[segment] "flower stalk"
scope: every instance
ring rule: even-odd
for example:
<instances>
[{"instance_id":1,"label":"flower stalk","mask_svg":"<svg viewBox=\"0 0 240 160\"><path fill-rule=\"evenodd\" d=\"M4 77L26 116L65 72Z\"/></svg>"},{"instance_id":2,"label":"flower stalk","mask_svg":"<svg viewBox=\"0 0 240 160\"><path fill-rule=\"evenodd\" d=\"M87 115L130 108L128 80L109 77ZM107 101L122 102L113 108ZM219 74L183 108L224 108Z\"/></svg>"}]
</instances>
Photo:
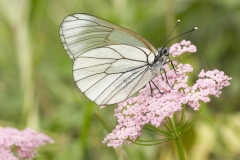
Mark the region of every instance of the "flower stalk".
<instances>
[{"instance_id":1,"label":"flower stalk","mask_svg":"<svg viewBox=\"0 0 240 160\"><path fill-rule=\"evenodd\" d=\"M176 137L175 141L174 139L177 150L178 158L180 160L185 160L184 148L183 147L181 140L181 136L177 136L179 137Z\"/></svg>"}]
</instances>

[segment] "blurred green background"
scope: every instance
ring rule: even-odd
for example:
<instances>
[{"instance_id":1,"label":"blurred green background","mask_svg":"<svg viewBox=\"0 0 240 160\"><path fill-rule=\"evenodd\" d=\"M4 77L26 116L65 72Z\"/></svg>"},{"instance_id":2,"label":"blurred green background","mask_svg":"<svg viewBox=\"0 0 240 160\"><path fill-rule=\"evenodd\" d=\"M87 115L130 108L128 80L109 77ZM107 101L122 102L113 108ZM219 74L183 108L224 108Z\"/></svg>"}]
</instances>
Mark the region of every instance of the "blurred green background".
<instances>
[{"instance_id":1,"label":"blurred green background","mask_svg":"<svg viewBox=\"0 0 240 160\"><path fill-rule=\"evenodd\" d=\"M190 81L194 82L201 69L209 70L218 69L223 71L232 78L230 87L225 88L219 98L212 97L211 102L207 104L194 125L183 137L183 141L186 151L188 160L240 160L240 154L240 32L240 0L234 0L157 0L56 0L0 0L0 126L5 127L9 126L21 129L29 127L47 134L55 140L55 144L49 144L39 149L39 154L35 159L78 160L102 160L123 159L124 155L130 160L174 160L176 157L173 143L147 147L143 147L135 145L124 146L120 149L108 148L106 144L102 144L102 140L106 136L107 132L99 119L96 115L102 116L110 129L114 128L116 121L113 115L115 106L108 107L100 111L99 107L85 97L77 88L72 77L72 62L68 57L63 48L59 38L59 26L66 15L74 13L85 13L92 14L130 29L138 33L144 37L157 48L162 45L177 19L182 19L174 33L176 35L197 26L199 30L183 36L172 43L185 39L190 41L197 46L198 51L180 61L191 64L194 68ZM189 116L194 115L193 111L189 108Z\"/></svg>"}]
</instances>

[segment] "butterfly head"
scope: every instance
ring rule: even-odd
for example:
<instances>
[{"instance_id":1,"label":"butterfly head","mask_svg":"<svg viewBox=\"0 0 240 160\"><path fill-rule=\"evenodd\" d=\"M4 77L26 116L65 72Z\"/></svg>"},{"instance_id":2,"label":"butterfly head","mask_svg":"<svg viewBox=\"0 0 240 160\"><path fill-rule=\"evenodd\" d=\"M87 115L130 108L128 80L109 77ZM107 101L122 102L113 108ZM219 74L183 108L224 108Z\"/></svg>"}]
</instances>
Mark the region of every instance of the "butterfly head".
<instances>
[{"instance_id":1,"label":"butterfly head","mask_svg":"<svg viewBox=\"0 0 240 160\"><path fill-rule=\"evenodd\" d=\"M167 47L163 46L164 47L159 48L157 52L157 56L156 54L154 61L153 62L153 64L158 64L158 63L162 65L168 57L169 56L169 52Z\"/></svg>"},{"instance_id":2,"label":"butterfly head","mask_svg":"<svg viewBox=\"0 0 240 160\"><path fill-rule=\"evenodd\" d=\"M157 60L163 61L169 56L169 52L167 47L164 46L158 49L158 53L156 57Z\"/></svg>"},{"instance_id":3,"label":"butterfly head","mask_svg":"<svg viewBox=\"0 0 240 160\"><path fill-rule=\"evenodd\" d=\"M164 46L158 49L158 55L157 56L159 60L159 58L168 57L169 56L169 52L167 47Z\"/></svg>"}]
</instances>

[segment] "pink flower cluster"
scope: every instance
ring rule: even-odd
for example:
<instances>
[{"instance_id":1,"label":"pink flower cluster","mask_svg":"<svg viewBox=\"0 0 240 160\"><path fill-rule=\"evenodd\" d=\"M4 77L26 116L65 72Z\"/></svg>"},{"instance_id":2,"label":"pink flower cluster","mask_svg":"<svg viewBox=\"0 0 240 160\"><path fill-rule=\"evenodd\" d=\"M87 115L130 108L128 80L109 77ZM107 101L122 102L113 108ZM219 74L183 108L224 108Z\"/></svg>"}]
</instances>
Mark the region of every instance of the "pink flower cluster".
<instances>
[{"instance_id":1,"label":"pink flower cluster","mask_svg":"<svg viewBox=\"0 0 240 160\"><path fill-rule=\"evenodd\" d=\"M189 41L183 40L179 43L176 43L172 45L169 49L169 53L174 57L176 57L182 55L184 53L193 53L197 51L196 46L191 44L191 42Z\"/></svg>"},{"instance_id":2,"label":"pink flower cluster","mask_svg":"<svg viewBox=\"0 0 240 160\"><path fill-rule=\"evenodd\" d=\"M37 148L44 145L48 142L49 143L53 143L54 141L49 137L44 134L40 133L37 132L29 128L27 128L24 130L20 131L14 128L4 128L0 127L0 159L3 160L13 160L24 159L28 159L30 160L35 157L37 153L35 150ZM18 157L14 157L14 151L12 151L11 147L15 147L15 153L16 151Z\"/></svg>"},{"instance_id":3,"label":"pink flower cluster","mask_svg":"<svg viewBox=\"0 0 240 160\"><path fill-rule=\"evenodd\" d=\"M108 143L108 146L111 146L115 148L120 146L123 144L131 144L130 140L134 141L142 135L142 130L145 124L151 124L158 127L163 123L166 117L172 117L175 112L182 110L182 105L187 104L193 108L194 110L198 110L201 101L205 103L209 102L210 100L209 96L214 95L212 96L218 97L221 93L222 88L230 85L229 81L231 78L225 75L223 71L216 70L204 72L203 69L198 76L199 78L194 85L190 86L188 84L188 76L187 74L193 71L192 65L186 64L179 64L174 60L174 65L177 71L177 76L173 69L166 65L164 67L167 73L167 81L161 76L154 78L153 81L161 91L161 94L152 83L151 86L153 90L151 95L151 89L148 83L145 88L140 91L138 96L129 98L123 102L119 103L119 107L115 109L115 115L117 118L118 123L116 127L103 141L103 143ZM185 44L190 44L189 41L184 41ZM170 52L173 54L175 52Z\"/></svg>"}]
</instances>

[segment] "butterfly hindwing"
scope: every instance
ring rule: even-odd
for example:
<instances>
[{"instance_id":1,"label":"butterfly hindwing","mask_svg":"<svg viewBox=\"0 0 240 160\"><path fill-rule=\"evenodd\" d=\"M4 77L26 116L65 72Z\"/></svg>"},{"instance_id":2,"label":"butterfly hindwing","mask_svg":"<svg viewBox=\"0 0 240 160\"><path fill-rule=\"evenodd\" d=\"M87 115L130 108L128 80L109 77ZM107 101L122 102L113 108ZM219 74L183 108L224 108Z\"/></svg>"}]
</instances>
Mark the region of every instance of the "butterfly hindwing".
<instances>
[{"instance_id":1,"label":"butterfly hindwing","mask_svg":"<svg viewBox=\"0 0 240 160\"><path fill-rule=\"evenodd\" d=\"M107 105L116 103L120 102L124 100L132 95L150 81L152 77L151 71L149 70L148 61L152 62L154 57L152 53L148 50L143 48L131 46L123 45L112 45L110 46L93 49L84 53L80 56L76 58L74 62L73 69L73 73L74 79L77 85L82 92L90 99L99 105ZM137 58L133 59L135 56L139 56ZM127 54L128 51L132 51L130 52Z\"/></svg>"}]
</instances>

